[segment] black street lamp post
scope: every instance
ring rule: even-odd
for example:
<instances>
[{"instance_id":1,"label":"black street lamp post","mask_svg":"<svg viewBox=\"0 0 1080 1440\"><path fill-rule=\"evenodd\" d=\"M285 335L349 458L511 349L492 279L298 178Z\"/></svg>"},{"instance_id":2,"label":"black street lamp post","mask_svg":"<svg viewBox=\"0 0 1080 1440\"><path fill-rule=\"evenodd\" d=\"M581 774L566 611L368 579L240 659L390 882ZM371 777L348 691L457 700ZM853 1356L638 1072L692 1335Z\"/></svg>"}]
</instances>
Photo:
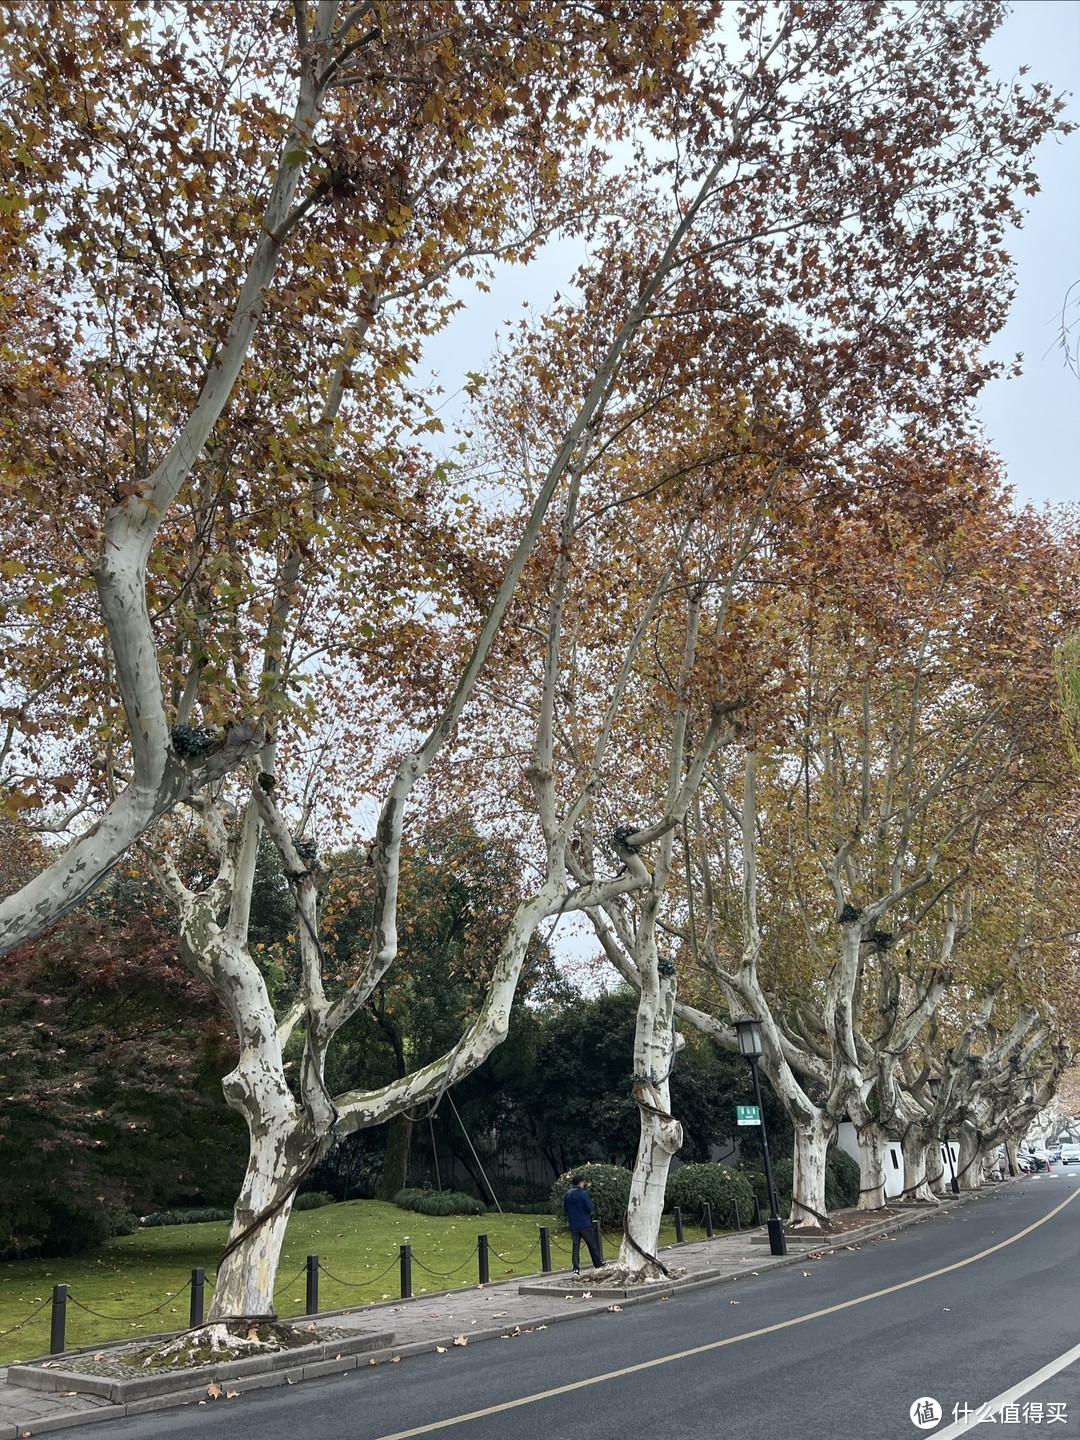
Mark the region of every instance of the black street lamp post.
<instances>
[{"instance_id":1,"label":"black street lamp post","mask_svg":"<svg viewBox=\"0 0 1080 1440\"><path fill-rule=\"evenodd\" d=\"M742 1056L747 1059L752 1071L755 1101L758 1112L770 1213L767 1225L771 1254L784 1256L787 1252L783 1223L779 1215L776 1192L772 1172L757 1066L762 1054L760 1022L752 1017L734 1021Z\"/></svg>"},{"instance_id":2,"label":"black street lamp post","mask_svg":"<svg viewBox=\"0 0 1080 1440\"><path fill-rule=\"evenodd\" d=\"M947 1132L942 1139L948 1161L951 1179L951 1189L953 1194L959 1195L959 1185ZM933 1076L928 1079L928 1085L932 1099L936 1101L940 1093L941 1079Z\"/></svg>"}]
</instances>

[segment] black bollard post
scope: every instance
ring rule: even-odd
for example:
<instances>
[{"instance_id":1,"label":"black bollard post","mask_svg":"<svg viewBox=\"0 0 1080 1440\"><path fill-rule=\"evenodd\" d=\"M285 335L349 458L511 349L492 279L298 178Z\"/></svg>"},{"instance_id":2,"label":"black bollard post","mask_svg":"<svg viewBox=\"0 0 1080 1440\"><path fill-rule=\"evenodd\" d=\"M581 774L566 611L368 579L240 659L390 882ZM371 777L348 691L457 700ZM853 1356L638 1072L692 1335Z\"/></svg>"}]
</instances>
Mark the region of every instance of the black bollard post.
<instances>
[{"instance_id":1,"label":"black bollard post","mask_svg":"<svg viewBox=\"0 0 1080 1440\"><path fill-rule=\"evenodd\" d=\"M318 1313L319 1307L319 1255L308 1255L306 1259L306 1303L305 1315L314 1315Z\"/></svg>"},{"instance_id":2,"label":"black bollard post","mask_svg":"<svg viewBox=\"0 0 1080 1440\"><path fill-rule=\"evenodd\" d=\"M710 1202L704 1202L702 1209L702 1221L706 1234L706 1238L714 1238L714 1227Z\"/></svg>"},{"instance_id":3,"label":"black bollard post","mask_svg":"<svg viewBox=\"0 0 1080 1440\"><path fill-rule=\"evenodd\" d=\"M675 1206L673 1210L673 1218L676 1237L676 1243L683 1243L684 1237L681 1207Z\"/></svg>"},{"instance_id":4,"label":"black bollard post","mask_svg":"<svg viewBox=\"0 0 1080 1440\"><path fill-rule=\"evenodd\" d=\"M205 1288L205 1272L203 1267L193 1267L191 1274L191 1280L190 1285L191 1291L189 1313L189 1328L193 1329L203 1325Z\"/></svg>"},{"instance_id":5,"label":"black bollard post","mask_svg":"<svg viewBox=\"0 0 1080 1440\"><path fill-rule=\"evenodd\" d=\"M737 1200L733 1199L731 1203L731 1208L729 1214L729 1227L737 1231L741 1231L741 1218ZM758 1205L755 1197L755 1207Z\"/></svg>"},{"instance_id":6,"label":"black bollard post","mask_svg":"<svg viewBox=\"0 0 1080 1440\"><path fill-rule=\"evenodd\" d=\"M52 1300L50 1354L61 1354L66 1348L66 1311L68 1292L68 1284L56 1284L53 1288Z\"/></svg>"},{"instance_id":7,"label":"black bollard post","mask_svg":"<svg viewBox=\"0 0 1080 1440\"><path fill-rule=\"evenodd\" d=\"M478 1253L479 1285L489 1284L489 1237L485 1234L479 1234L478 1239Z\"/></svg>"},{"instance_id":8,"label":"black bollard post","mask_svg":"<svg viewBox=\"0 0 1080 1440\"><path fill-rule=\"evenodd\" d=\"M756 1228L762 1225L762 1219L760 1203L756 1193L754 1197L753 1223Z\"/></svg>"},{"instance_id":9,"label":"black bollard post","mask_svg":"<svg viewBox=\"0 0 1080 1440\"><path fill-rule=\"evenodd\" d=\"M602 1229L599 1221L594 1221L593 1226L594 1238L601 1264L604 1264L603 1241Z\"/></svg>"},{"instance_id":10,"label":"black bollard post","mask_svg":"<svg viewBox=\"0 0 1080 1440\"><path fill-rule=\"evenodd\" d=\"M412 1296L411 1245L407 1242L400 1245L400 1291L402 1300Z\"/></svg>"},{"instance_id":11,"label":"black bollard post","mask_svg":"<svg viewBox=\"0 0 1080 1440\"><path fill-rule=\"evenodd\" d=\"M549 1227L543 1225L539 1227L540 1237L541 1261L542 1273L550 1273L552 1269L551 1256L551 1244Z\"/></svg>"}]
</instances>

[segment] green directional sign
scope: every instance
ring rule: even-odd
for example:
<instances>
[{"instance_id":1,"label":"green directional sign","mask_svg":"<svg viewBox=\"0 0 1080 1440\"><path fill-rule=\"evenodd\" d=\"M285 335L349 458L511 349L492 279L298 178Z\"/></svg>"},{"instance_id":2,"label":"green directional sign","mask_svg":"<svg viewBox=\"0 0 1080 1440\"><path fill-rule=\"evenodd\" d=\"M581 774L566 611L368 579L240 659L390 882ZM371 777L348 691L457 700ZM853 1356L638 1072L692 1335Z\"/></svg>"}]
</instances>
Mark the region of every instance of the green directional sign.
<instances>
[{"instance_id":1,"label":"green directional sign","mask_svg":"<svg viewBox=\"0 0 1080 1440\"><path fill-rule=\"evenodd\" d=\"M736 1109L737 1115L737 1125L744 1126L761 1125L761 1115L760 1108L755 1105L737 1105Z\"/></svg>"}]
</instances>

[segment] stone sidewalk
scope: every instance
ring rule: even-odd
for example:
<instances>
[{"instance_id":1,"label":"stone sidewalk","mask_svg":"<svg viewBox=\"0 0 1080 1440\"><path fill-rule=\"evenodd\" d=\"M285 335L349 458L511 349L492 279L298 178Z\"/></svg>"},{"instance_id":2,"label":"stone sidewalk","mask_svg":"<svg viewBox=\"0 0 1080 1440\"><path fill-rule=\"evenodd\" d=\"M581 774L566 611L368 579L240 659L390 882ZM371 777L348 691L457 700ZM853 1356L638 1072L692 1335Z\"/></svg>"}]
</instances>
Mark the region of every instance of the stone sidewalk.
<instances>
[{"instance_id":1,"label":"stone sidewalk","mask_svg":"<svg viewBox=\"0 0 1080 1440\"><path fill-rule=\"evenodd\" d=\"M131 1342L101 1345L0 1369L0 1440L19 1440L91 1422L104 1421L201 1401L231 1398L253 1389L294 1383L371 1364L395 1361L437 1349L517 1335L603 1311L616 1303L624 1307L670 1297L681 1290L746 1278L887 1234L963 1203L972 1195L962 1195L933 1209L896 1207L891 1216L819 1241L790 1240L788 1256L771 1256L765 1231L747 1231L671 1246L661 1253L672 1277L632 1291L589 1285L588 1272L576 1280L565 1271L320 1314L302 1322L313 1330L311 1347L173 1373L135 1374L115 1361L115 1352ZM155 1337L142 1336L138 1345L144 1349Z\"/></svg>"}]
</instances>

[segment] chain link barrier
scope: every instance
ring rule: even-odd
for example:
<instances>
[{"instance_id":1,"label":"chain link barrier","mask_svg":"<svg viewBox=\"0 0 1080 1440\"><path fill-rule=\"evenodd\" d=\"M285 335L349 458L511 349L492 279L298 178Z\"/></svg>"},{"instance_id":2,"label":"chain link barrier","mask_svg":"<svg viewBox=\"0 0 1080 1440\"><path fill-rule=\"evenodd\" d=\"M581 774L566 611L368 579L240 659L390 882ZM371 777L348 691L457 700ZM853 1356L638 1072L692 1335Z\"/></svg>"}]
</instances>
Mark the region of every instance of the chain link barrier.
<instances>
[{"instance_id":1,"label":"chain link barrier","mask_svg":"<svg viewBox=\"0 0 1080 1440\"><path fill-rule=\"evenodd\" d=\"M295 1284L297 1280L306 1275L307 1266L305 1264L295 1273L291 1279L285 1282L279 1281L275 1284L274 1291L275 1297L279 1291L289 1289Z\"/></svg>"},{"instance_id":2,"label":"chain link barrier","mask_svg":"<svg viewBox=\"0 0 1080 1440\"><path fill-rule=\"evenodd\" d=\"M376 1283L383 1279L399 1266L399 1261L396 1257L385 1270L378 1275L367 1277L359 1282L348 1282L333 1274L320 1260L319 1271L332 1281L346 1288L362 1288L367 1285Z\"/></svg>"},{"instance_id":3,"label":"chain link barrier","mask_svg":"<svg viewBox=\"0 0 1080 1440\"><path fill-rule=\"evenodd\" d=\"M51 1297L43 1301L30 1314L26 1319L11 1326L6 1330L5 1334L11 1334L21 1330L34 1323L36 1318L46 1307L51 1306L52 1302Z\"/></svg>"},{"instance_id":4,"label":"chain link barrier","mask_svg":"<svg viewBox=\"0 0 1080 1440\"><path fill-rule=\"evenodd\" d=\"M110 1323L134 1323L162 1312L167 1306L193 1288L189 1278L179 1289L166 1295L154 1308L132 1315L103 1312L84 1302L69 1290L67 1294L67 1301L84 1313ZM318 1269L331 1282L346 1289L359 1289L378 1284L398 1268L399 1261L396 1256L384 1270L357 1281L348 1281L335 1274L320 1259ZM412 1263L430 1277L447 1281L464 1272L476 1259L480 1246L478 1242L460 1266L448 1272L434 1270L412 1253ZM6 1334L14 1334L36 1323L45 1323L41 1313L52 1305L52 1298L42 1301L25 1319L9 1327ZM512 1258L494 1249L488 1253L503 1264L514 1267L522 1265L541 1248L539 1238L523 1256ZM276 1282L274 1289L275 1296L290 1289L305 1276L307 1268L305 1264L288 1280ZM549 1242L554 1249L566 1255L570 1251L549 1235Z\"/></svg>"},{"instance_id":5,"label":"chain link barrier","mask_svg":"<svg viewBox=\"0 0 1080 1440\"><path fill-rule=\"evenodd\" d=\"M158 1313L173 1300L182 1295L191 1288L190 1278L179 1290L168 1295L154 1308L135 1315L118 1315L108 1314L95 1310L84 1304L69 1290L67 1296L67 1301L84 1312L97 1318L109 1321L121 1321L134 1322Z\"/></svg>"},{"instance_id":6,"label":"chain link barrier","mask_svg":"<svg viewBox=\"0 0 1080 1440\"><path fill-rule=\"evenodd\" d=\"M530 1250L524 1255L517 1259L511 1259L497 1251L493 1250L490 1253L504 1264L510 1265L515 1267L523 1263L539 1250L540 1246L539 1237Z\"/></svg>"},{"instance_id":7,"label":"chain link barrier","mask_svg":"<svg viewBox=\"0 0 1080 1440\"><path fill-rule=\"evenodd\" d=\"M454 1270L447 1272L440 1272L432 1270L427 1266L413 1253L411 1257L413 1264L434 1278L448 1279L458 1274L467 1267L478 1253L479 1245L477 1245L463 1263Z\"/></svg>"}]
</instances>

